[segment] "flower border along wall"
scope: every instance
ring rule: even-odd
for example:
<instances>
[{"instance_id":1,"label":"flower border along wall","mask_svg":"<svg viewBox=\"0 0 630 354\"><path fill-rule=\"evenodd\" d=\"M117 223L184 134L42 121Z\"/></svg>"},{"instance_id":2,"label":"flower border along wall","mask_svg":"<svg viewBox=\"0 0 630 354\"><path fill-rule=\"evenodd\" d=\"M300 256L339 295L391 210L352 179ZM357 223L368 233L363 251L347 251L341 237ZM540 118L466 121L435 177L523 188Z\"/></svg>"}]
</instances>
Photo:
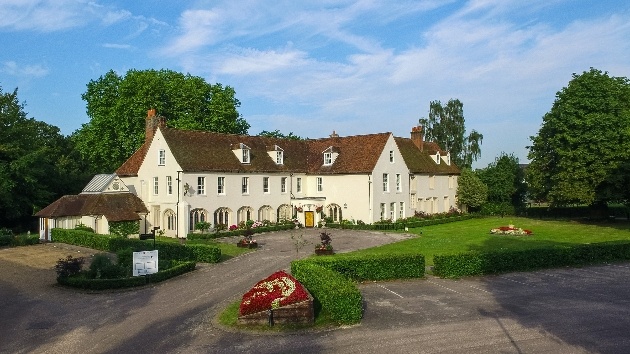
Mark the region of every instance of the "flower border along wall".
<instances>
[{"instance_id":1,"label":"flower border along wall","mask_svg":"<svg viewBox=\"0 0 630 354\"><path fill-rule=\"evenodd\" d=\"M247 292L243 295L239 310L238 324L256 324L263 325L276 323L280 324L289 323L297 323L312 324L314 320L313 298L299 281L284 271L278 271L257 283Z\"/></svg>"}]
</instances>

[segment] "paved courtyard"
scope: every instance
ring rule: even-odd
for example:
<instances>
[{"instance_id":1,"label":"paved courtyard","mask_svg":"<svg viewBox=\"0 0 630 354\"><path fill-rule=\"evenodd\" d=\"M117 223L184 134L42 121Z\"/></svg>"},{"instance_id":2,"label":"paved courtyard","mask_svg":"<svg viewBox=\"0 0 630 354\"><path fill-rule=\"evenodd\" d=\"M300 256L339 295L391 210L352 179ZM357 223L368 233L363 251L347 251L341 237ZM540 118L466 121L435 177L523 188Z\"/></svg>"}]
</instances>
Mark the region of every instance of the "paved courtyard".
<instances>
[{"instance_id":1,"label":"paved courtyard","mask_svg":"<svg viewBox=\"0 0 630 354\"><path fill-rule=\"evenodd\" d=\"M377 352L416 353L630 353L630 264L617 264L580 268L568 268L456 280L448 280L431 277L416 280L366 283L359 285L364 297L364 320L358 325L326 330L310 330L288 333L250 333L221 328L216 322L216 315L259 280L277 270L286 269L297 256L290 240L291 232L256 235L261 246L259 250L218 264L200 264L196 271L160 284L125 291L81 292L56 286L53 266L56 260L68 254L91 255L92 250L57 244L50 244L0 250L0 353L120 353L124 352L223 353L372 353ZM396 241L409 236L400 234L331 230L336 251L342 252ZM318 230L300 230L313 243L318 242ZM38 262L29 262L29 254L38 253ZM312 253L309 245L299 256Z\"/></svg>"}]
</instances>

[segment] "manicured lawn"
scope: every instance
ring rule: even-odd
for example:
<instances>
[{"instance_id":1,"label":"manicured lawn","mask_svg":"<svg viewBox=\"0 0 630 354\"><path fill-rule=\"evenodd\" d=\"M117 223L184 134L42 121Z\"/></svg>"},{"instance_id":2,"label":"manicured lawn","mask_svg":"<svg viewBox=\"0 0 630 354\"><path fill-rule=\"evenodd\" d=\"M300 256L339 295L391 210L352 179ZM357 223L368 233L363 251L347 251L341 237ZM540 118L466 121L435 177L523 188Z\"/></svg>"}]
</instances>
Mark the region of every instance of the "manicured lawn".
<instances>
[{"instance_id":1,"label":"manicured lawn","mask_svg":"<svg viewBox=\"0 0 630 354\"><path fill-rule=\"evenodd\" d=\"M379 254L384 253L417 251L425 256L427 265L433 265L433 256L440 254L451 254L469 251L493 251L505 249L525 249L566 244L580 244L601 242L617 240L630 240L630 223L626 222L598 223L585 223L573 221L551 221L513 217L488 217L426 227L419 229L410 229L408 232L418 234L415 238L395 243L354 252L354 254ZM518 228L532 230L534 235L524 236L492 235L489 230L513 223Z\"/></svg>"}]
</instances>

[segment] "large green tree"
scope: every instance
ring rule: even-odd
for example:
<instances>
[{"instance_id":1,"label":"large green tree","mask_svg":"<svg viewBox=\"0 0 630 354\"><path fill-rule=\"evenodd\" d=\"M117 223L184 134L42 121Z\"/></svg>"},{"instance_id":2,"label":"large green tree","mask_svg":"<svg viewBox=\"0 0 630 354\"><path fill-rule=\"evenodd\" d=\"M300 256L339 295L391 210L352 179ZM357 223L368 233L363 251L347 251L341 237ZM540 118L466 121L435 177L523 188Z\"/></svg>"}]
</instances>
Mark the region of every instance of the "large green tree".
<instances>
[{"instance_id":1,"label":"large green tree","mask_svg":"<svg viewBox=\"0 0 630 354\"><path fill-rule=\"evenodd\" d=\"M467 211L477 211L482 205L486 203L488 196L488 188L481 180L474 171L464 167L458 179L457 200L461 207Z\"/></svg>"},{"instance_id":2,"label":"large green tree","mask_svg":"<svg viewBox=\"0 0 630 354\"><path fill-rule=\"evenodd\" d=\"M508 203L516 207L524 206L527 189L524 178L524 172L519 163L519 159L512 154L508 155L503 151L496 159L485 168L476 171L481 180L488 188L488 201L495 203Z\"/></svg>"},{"instance_id":3,"label":"large green tree","mask_svg":"<svg viewBox=\"0 0 630 354\"><path fill-rule=\"evenodd\" d=\"M240 104L232 87L219 84L208 84L203 78L168 70L129 70L123 77L111 70L96 80L91 80L87 85L87 90L81 97L86 101L87 115L91 120L74 133L72 138L77 143L77 148L95 173L111 173L139 148L144 140L146 111L152 107L161 115L167 118L167 126L175 128L195 130L204 130L225 133L246 134L250 126L242 117L237 110Z\"/></svg>"},{"instance_id":4,"label":"large green tree","mask_svg":"<svg viewBox=\"0 0 630 354\"><path fill-rule=\"evenodd\" d=\"M630 158L630 81L624 77L612 77L606 72L591 68L590 70L579 75L575 74L569 84L556 94L556 98L550 111L543 116L543 122L537 136L530 137L533 143L529 148L529 156L531 162L527 170L527 178L533 197L538 200L545 200L555 205L564 205L573 203L586 204L602 204L614 201L628 202L628 162Z\"/></svg>"},{"instance_id":5,"label":"large green tree","mask_svg":"<svg viewBox=\"0 0 630 354\"><path fill-rule=\"evenodd\" d=\"M442 149L450 152L452 161L460 167L470 168L473 162L477 160L481 155L481 147L483 135L473 129L466 137L465 119L463 112L463 103L457 99L451 99L444 106L439 100L430 102L430 106L428 118L422 118L418 121L423 127L425 141L433 141L438 143Z\"/></svg>"},{"instance_id":6,"label":"large green tree","mask_svg":"<svg viewBox=\"0 0 630 354\"><path fill-rule=\"evenodd\" d=\"M63 194L79 192L86 181L85 169L70 140L62 135L57 127L27 117L23 104L19 102L17 88L11 93L3 93L0 87L0 226L27 228L34 212L50 203Z\"/></svg>"}]
</instances>

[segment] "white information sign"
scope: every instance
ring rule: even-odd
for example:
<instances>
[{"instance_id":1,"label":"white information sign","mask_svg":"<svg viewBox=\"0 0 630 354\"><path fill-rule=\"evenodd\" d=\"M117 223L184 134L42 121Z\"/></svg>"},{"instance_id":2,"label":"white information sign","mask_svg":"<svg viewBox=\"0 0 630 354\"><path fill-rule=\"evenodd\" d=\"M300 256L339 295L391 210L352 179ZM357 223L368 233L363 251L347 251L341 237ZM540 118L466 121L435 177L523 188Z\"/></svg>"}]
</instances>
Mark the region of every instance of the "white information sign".
<instances>
[{"instance_id":1,"label":"white information sign","mask_svg":"<svg viewBox=\"0 0 630 354\"><path fill-rule=\"evenodd\" d=\"M139 276L156 273L158 272L158 250L151 251L133 252L133 276Z\"/></svg>"}]
</instances>

